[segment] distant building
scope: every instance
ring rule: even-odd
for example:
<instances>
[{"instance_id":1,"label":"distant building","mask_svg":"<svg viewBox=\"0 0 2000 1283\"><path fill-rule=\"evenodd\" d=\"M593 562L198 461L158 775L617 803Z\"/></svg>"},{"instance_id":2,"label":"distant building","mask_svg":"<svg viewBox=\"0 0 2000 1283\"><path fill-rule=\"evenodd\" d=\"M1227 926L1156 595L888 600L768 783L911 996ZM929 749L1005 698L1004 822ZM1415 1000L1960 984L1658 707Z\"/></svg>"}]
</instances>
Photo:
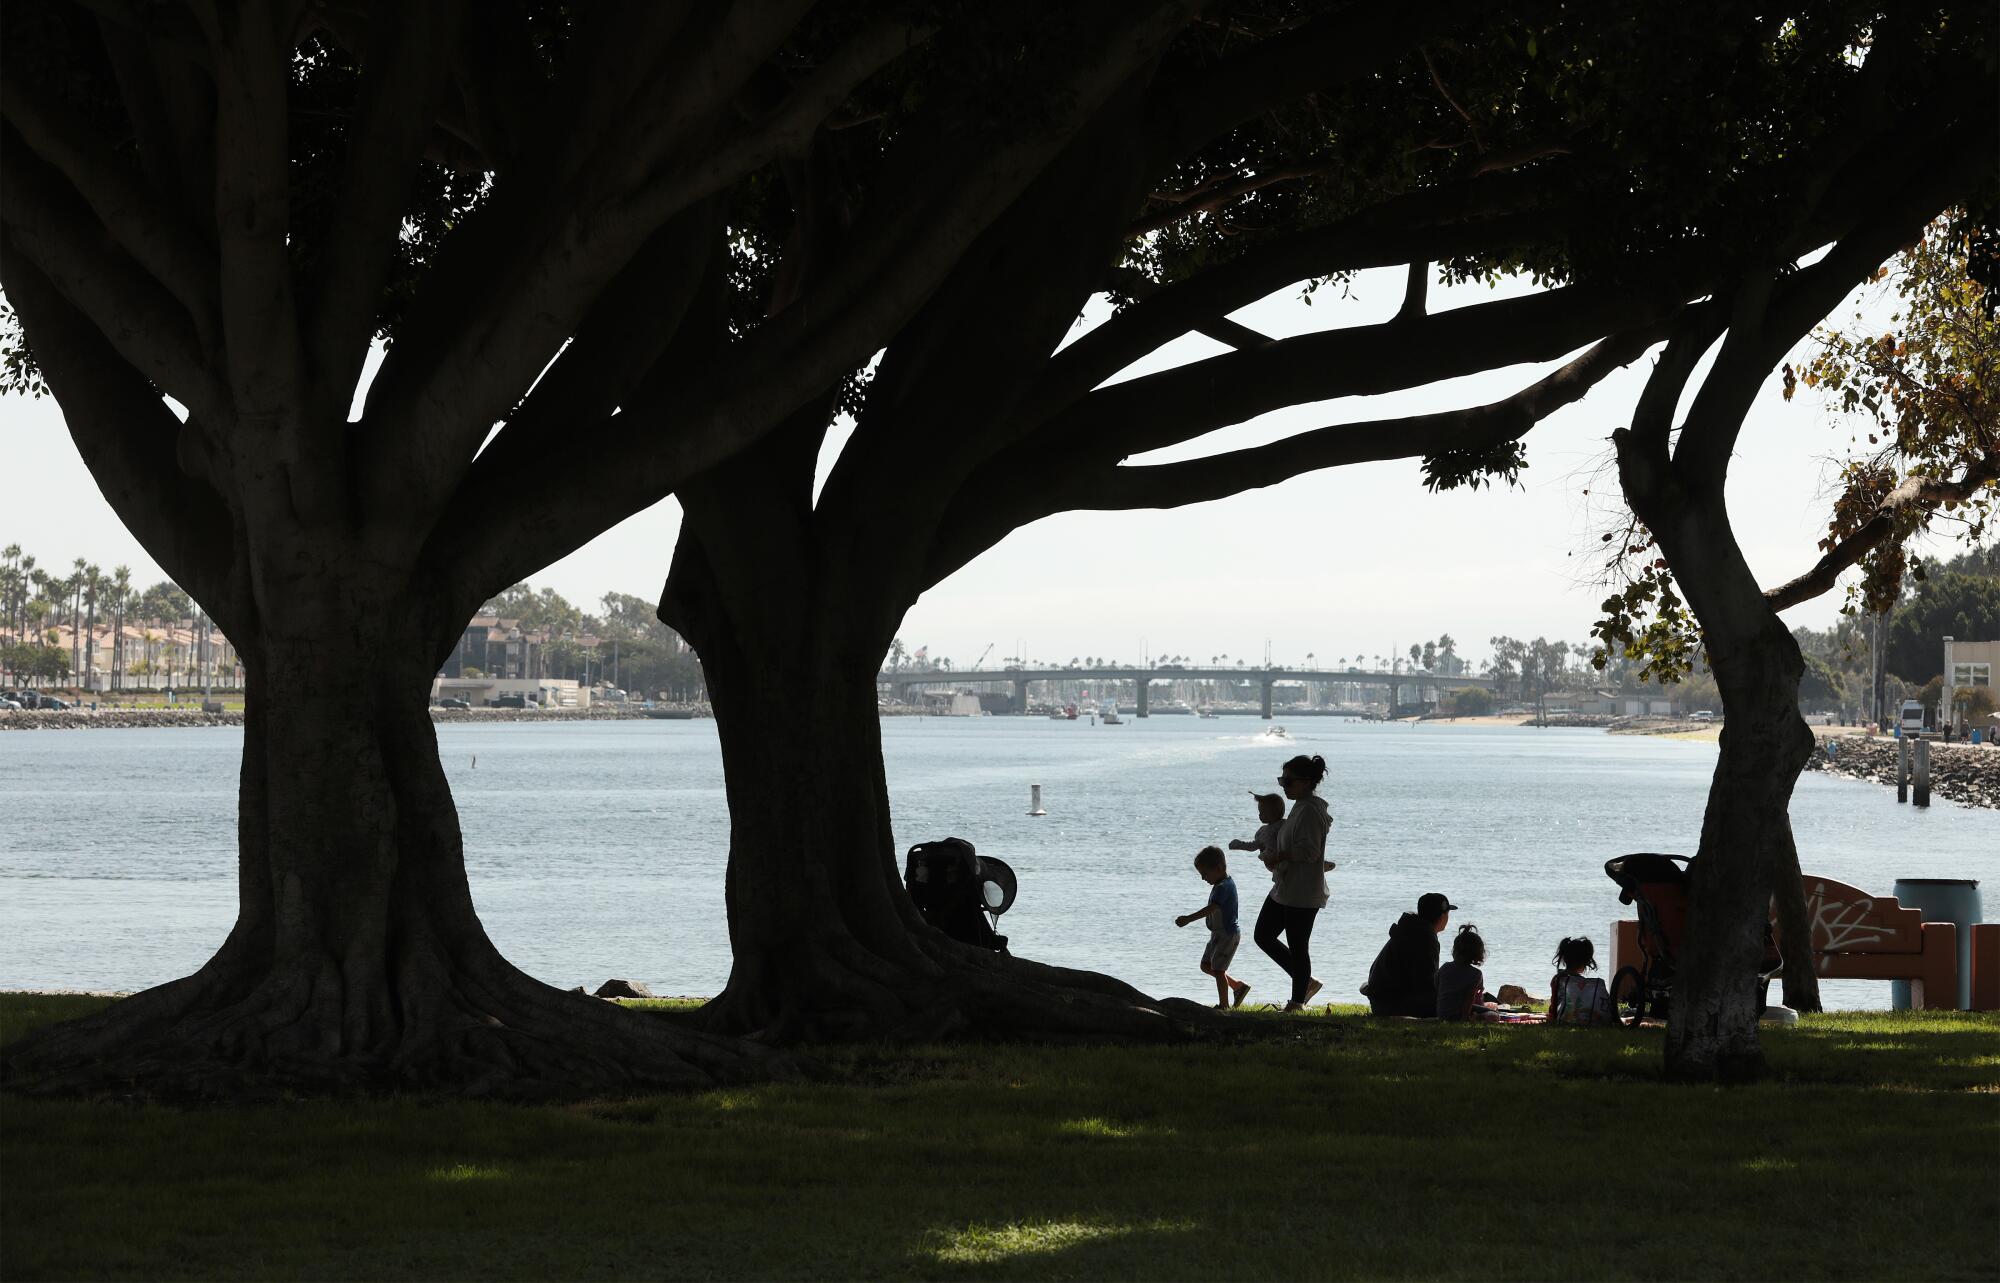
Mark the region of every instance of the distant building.
<instances>
[{"instance_id":1,"label":"distant building","mask_svg":"<svg viewBox=\"0 0 2000 1283\"><path fill-rule=\"evenodd\" d=\"M1942 707L1946 716L1956 721L1958 704L1974 689L1992 687L1995 670L2000 668L2000 640L1984 641L1958 641L1949 635L1942 638L1943 655L1942 672L1944 683Z\"/></svg>"},{"instance_id":2,"label":"distant building","mask_svg":"<svg viewBox=\"0 0 2000 1283\"><path fill-rule=\"evenodd\" d=\"M440 670L440 676L454 679L463 676L466 668L475 668L482 676L512 679L526 678L535 672L543 639L541 634L524 632L518 620L476 615L468 624L459 643Z\"/></svg>"},{"instance_id":3,"label":"distant building","mask_svg":"<svg viewBox=\"0 0 2000 1283\"><path fill-rule=\"evenodd\" d=\"M1616 711L1625 716L1676 716L1681 710L1677 697L1660 694L1636 693L1629 692L1610 696L1615 701Z\"/></svg>"},{"instance_id":4,"label":"distant building","mask_svg":"<svg viewBox=\"0 0 2000 1283\"><path fill-rule=\"evenodd\" d=\"M77 662L67 684L99 692L112 691L115 672L118 690L156 689L168 686L199 688L205 678L211 687L238 688L244 684L244 670L231 642L212 624L206 634L191 621L179 623L141 622L127 619L121 640L117 626L103 624L88 630L63 625L39 631L40 638Z\"/></svg>"},{"instance_id":5,"label":"distant building","mask_svg":"<svg viewBox=\"0 0 2000 1283\"><path fill-rule=\"evenodd\" d=\"M449 698L463 699L474 707L488 707L501 698L517 696L545 708L589 708L592 692L575 680L546 678L441 677L434 679L431 695L433 701Z\"/></svg>"},{"instance_id":6,"label":"distant building","mask_svg":"<svg viewBox=\"0 0 2000 1283\"><path fill-rule=\"evenodd\" d=\"M920 693L919 700L926 711L933 715L944 716L979 716L983 710L978 695L970 691L929 690Z\"/></svg>"}]
</instances>

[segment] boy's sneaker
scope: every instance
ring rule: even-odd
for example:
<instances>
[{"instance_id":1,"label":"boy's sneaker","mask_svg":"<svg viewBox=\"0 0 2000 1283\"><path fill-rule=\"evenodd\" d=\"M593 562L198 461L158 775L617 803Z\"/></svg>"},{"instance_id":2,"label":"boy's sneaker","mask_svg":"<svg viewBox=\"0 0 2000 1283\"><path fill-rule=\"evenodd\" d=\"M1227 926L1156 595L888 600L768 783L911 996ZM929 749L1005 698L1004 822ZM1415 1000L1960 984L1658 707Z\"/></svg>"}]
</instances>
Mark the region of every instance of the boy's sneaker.
<instances>
[{"instance_id":1,"label":"boy's sneaker","mask_svg":"<svg viewBox=\"0 0 2000 1283\"><path fill-rule=\"evenodd\" d=\"M1304 1010L1304 1005L1297 1001L1288 1001L1281 1010L1283 1014L1293 1014L1298 1013Z\"/></svg>"},{"instance_id":2,"label":"boy's sneaker","mask_svg":"<svg viewBox=\"0 0 2000 1283\"><path fill-rule=\"evenodd\" d=\"M1247 982L1238 982L1233 988L1232 1006L1241 1007L1251 987Z\"/></svg>"},{"instance_id":3,"label":"boy's sneaker","mask_svg":"<svg viewBox=\"0 0 2000 1283\"><path fill-rule=\"evenodd\" d=\"M1322 982L1316 978L1310 980L1302 1004L1309 1004L1315 996L1323 987Z\"/></svg>"},{"instance_id":4,"label":"boy's sneaker","mask_svg":"<svg viewBox=\"0 0 2000 1283\"><path fill-rule=\"evenodd\" d=\"M1228 1005L1220 1002L1213 1005L1213 1009L1220 1011L1227 1011L1230 1009Z\"/></svg>"}]
</instances>

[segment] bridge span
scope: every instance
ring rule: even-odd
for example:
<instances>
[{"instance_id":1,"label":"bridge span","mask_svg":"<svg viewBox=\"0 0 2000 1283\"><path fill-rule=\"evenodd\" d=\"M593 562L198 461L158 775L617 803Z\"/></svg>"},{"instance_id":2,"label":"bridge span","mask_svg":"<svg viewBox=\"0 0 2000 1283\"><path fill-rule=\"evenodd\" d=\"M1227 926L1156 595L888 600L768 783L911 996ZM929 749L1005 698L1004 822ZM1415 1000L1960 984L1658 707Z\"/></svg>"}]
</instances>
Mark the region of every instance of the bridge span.
<instances>
[{"instance_id":1,"label":"bridge span","mask_svg":"<svg viewBox=\"0 0 2000 1283\"><path fill-rule=\"evenodd\" d=\"M1432 687L1440 690L1493 689L1495 679L1468 675L1447 676L1423 671L1387 672L1353 669L1252 668L1185 666L1152 667L1116 666L952 671L935 670L879 672L877 687L891 689L905 700L922 687L943 686L1013 685L1017 711L1026 712L1031 683L1056 681L1133 682L1137 717L1150 716L1150 688L1154 683L1184 681L1255 683L1260 687L1262 718L1274 717L1273 691L1280 682L1335 683L1385 687L1392 707L1400 704L1399 693L1405 687Z\"/></svg>"}]
</instances>

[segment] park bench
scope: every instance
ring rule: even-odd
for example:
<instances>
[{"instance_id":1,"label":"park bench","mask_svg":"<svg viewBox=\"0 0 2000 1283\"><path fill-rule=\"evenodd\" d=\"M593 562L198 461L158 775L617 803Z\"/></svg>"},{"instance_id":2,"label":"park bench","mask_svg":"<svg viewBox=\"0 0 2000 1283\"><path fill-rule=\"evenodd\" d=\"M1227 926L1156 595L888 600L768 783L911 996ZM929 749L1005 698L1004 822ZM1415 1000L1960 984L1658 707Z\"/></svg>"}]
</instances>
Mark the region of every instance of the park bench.
<instances>
[{"instance_id":1,"label":"park bench","mask_svg":"<svg viewBox=\"0 0 2000 1283\"><path fill-rule=\"evenodd\" d=\"M1957 1005L1957 927L1952 923L1924 922L1920 910L1903 907L1895 897L1877 896L1833 879L1808 875L1804 878L1811 929L1813 970L1823 979L1909 980L1913 1005L1925 1009L1955 1009ZM2000 1009L2000 924L1982 924L1973 928L1973 1010ZM1641 958L1637 920L1624 920L1613 923L1612 974L1625 964L1639 965Z\"/></svg>"}]
</instances>

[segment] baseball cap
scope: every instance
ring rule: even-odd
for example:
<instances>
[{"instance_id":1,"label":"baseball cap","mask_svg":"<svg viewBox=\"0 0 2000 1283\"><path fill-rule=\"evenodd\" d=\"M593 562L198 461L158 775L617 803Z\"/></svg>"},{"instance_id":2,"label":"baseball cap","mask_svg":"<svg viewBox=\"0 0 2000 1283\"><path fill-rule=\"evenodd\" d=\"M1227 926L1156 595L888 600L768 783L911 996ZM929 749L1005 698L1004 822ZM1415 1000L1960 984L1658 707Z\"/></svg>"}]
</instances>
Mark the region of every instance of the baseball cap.
<instances>
[{"instance_id":1,"label":"baseball cap","mask_svg":"<svg viewBox=\"0 0 2000 1283\"><path fill-rule=\"evenodd\" d=\"M1448 910L1455 910L1459 907L1449 902L1445 895L1433 892L1421 895L1417 902L1417 915L1424 919L1434 918Z\"/></svg>"}]
</instances>

